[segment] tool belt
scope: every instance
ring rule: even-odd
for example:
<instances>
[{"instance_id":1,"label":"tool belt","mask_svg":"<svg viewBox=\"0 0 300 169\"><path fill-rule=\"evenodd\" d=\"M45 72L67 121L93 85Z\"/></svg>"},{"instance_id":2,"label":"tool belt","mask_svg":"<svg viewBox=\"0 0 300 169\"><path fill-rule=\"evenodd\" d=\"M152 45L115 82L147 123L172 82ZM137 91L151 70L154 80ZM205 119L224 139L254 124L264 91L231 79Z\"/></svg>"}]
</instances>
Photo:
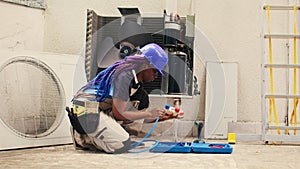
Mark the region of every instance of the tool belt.
<instances>
[{"instance_id":1,"label":"tool belt","mask_svg":"<svg viewBox=\"0 0 300 169\"><path fill-rule=\"evenodd\" d=\"M99 109L99 104L98 102L90 101L84 101L74 100L73 103L71 110L67 110L68 112L68 116L70 120L71 124L76 131L81 134L87 134L92 133L97 129L99 122L99 118L101 109Z\"/></svg>"}]
</instances>

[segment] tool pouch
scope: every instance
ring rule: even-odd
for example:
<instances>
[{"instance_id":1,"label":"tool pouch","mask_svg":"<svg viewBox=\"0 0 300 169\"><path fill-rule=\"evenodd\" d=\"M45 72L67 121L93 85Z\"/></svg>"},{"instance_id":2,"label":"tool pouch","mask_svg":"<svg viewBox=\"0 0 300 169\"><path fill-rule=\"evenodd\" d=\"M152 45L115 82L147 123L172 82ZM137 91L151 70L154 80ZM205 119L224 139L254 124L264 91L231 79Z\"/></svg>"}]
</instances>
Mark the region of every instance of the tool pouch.
<instances>
[{"instance_id":1,"label":"tool pouch","mask_svg":"<svg viewBox=\"0 0 300 169\"><path fill-rule=\"evenodd\" d=\"M88 134L92 133L97 129L99 121L99 114L85 114L83 115L78 117L79 124L86 134Z\"/></svg>"},{"instance_id":2,"label":"tool pouch","mask_svg":"<svg viewBox=\"0 0 300 169\"><path fill-rule=\"evenodd\" d=\"M81 134L88 134L92 133L97 129L99 122L99 116L100 116L98 108L98 103L96 102L88 102L90 101L83 102L85 106L81 106L83 105L81 102L79 106L78 103L80 102L76 101L78 102L74 102L73 107L68 113L68 116L70 120L71 124L76 131Z\"/></svg>"}]
</instances>

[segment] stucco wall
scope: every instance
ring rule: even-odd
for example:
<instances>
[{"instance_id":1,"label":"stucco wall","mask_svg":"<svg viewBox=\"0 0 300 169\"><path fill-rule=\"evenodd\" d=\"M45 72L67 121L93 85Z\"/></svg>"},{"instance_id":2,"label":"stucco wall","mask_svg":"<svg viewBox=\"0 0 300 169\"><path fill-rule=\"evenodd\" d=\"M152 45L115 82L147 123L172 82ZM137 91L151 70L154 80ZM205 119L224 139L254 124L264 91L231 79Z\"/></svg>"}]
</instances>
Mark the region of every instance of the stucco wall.
<instances>
[{"instance_id":1,"label":"stucco wall","mask_svg":"<svg viewBox=\"0 0 300 169\"><path fill-rule=\"evenodd\" d=\"M196 28L204 33L214 47L219 57L219 60L226 61L233 61L238 62L238 121L259 121L261 117L260 111L260 93L261 83L260 79L261 47L260 33L261 29L261 22L260 18L261 10L261 1L251 1L229 0L222 1L222 0L207 1L206 0L195 2L194 8L196 15ZM203 59L202 62L214 60L216 58L208 57L199 57ZM198 47L196 41L196 52ZM205 81L204 76L201 81Z\"/></svg>"},{"instance_id":2,"label":"stucco wall","mask_svg":"<svg viewBox=\"0 0 300 169\"><path fill-rule=\"evenodd\" d=\"M98 14L104 16L121 16L117 8L117 7L128 6L135 6L139 7L140 11L144 13L162 13L163 11L162 5L163 1L156 0L154 1L139 1L135 0L125 1L117 1L109 0L104 2L100 0L85 1L81 0L81 1L64 0L62 1L47 1L47 8L45 12L46 19L45 26L45 50L48 51L62 52L65 53L76 54L80 53L83 47L85 42L86 22L86 13L87 9L92 9Z\"/></svg>"},{"instance_id":3,"label":"stucco wall","mask_svg":"<svg viewBox=\"0 0 300 169\"><path fill-rule=\"evenodd\" d=\"M1 27L0 32L0 48L11 49L17 50L19 49L30 50L43 51L44 35L44 9L31 8L11 3L5 2L0 1L0 23Z\"/></svg>"}]
</instances>

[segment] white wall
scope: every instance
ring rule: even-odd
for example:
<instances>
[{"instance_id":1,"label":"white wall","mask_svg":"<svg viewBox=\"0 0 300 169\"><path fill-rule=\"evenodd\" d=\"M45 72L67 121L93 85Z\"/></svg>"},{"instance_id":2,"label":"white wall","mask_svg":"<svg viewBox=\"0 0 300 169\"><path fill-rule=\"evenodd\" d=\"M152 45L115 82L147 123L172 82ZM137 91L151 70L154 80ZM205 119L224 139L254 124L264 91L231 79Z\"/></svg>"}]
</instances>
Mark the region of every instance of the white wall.
<instances>
[{"instance_id":1,"label":"white wall","mask_svg":"<svg viewBox=\"0 0 300 169\"><path fill-rule=\"evenodd\" d=\"M117 8L121 6L137 6L141 12L146 13L162 13L163 11L162 5L163 1L156 0L152 1L139 1L135 0L119 1L107 0L109 1L97 0L86 1L84 0L66 0L60 1L56 0L47 1L47 8L45 12L46 19L45 28L45 51L51 51L60 52L72 54L76 54L80 53L85 44L86 20L86 13L87 9L92 9L98 14L104 16L121 16Z\"/></svg>"},{"instance_id":2,"label":"white wall","mask_svg":"<svg viewBox=\"0 0 300 169\"><path fill-rule=\"evenodd\" d=\"M31 8L6 2L0 1L0 23L1 27L0 32L0 48L11 49L17 50L19 49L30 50L43 51L44 35L44 10L41 9Z\"/></svg>"},{"instance_id":3,"label":"white wall","mask_svg":"<svg viewBox=\"0 0 300 169\"><path fill-rule=\"evenodd\" d=\"M196 13L196 27L205 34L215 48L220 60L238 62L239 71L238 74L238 121L258 121L261 119L260 108L260 87L261 81L260 82L261 45L260 35L261 27L261 22L260 18L261 10L261 1L255 0L250 1L230 0L219 0L207 1L203 0L195 2L194 8ZM215 58L205 56L204 58L200 56L203 62L210 60L214 60ZM197 45L197 38L196 41L196 52L199 47Z\"/></svg>"}]
</instances>

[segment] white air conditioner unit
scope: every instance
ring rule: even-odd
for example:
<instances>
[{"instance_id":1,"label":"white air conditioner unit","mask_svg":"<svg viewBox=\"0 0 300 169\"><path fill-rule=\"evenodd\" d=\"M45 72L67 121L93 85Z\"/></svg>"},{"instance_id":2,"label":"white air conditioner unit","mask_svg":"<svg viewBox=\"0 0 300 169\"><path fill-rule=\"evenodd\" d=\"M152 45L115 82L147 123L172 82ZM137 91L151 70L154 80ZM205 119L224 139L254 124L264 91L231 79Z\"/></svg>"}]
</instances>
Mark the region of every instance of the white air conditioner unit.
<instances>
[{"instance_id":1,"label":"white air conditioner unit","mask_svg":"<svg viewBox=\"0 0 300 169\"><path fill-rule=\"evenodd\" d=\"M43 146L63 144L72 143L72 139L70 133L70 124L65 109L66 103L70 103L73 93L72 88L76 62L79 56L60 54L35 52L31 51L18 51L0 50L0 93L1 97L0 106L0 133L1 137L0 144L0 150L12 149Z\"/></svg>"},{"instance_id":2,"label":"white air conditioner unit","mask_svg":"<svg viewBox=\"0 0 300 169\"><path fill-rule=\"evenodd\" d=\"M237 115L238 81L238 64L235 62L206 62L206 90L205 113L204 138L211 139L226 139L228 134L228 122L237 122Z\"/></svg>"}]
</instances>

